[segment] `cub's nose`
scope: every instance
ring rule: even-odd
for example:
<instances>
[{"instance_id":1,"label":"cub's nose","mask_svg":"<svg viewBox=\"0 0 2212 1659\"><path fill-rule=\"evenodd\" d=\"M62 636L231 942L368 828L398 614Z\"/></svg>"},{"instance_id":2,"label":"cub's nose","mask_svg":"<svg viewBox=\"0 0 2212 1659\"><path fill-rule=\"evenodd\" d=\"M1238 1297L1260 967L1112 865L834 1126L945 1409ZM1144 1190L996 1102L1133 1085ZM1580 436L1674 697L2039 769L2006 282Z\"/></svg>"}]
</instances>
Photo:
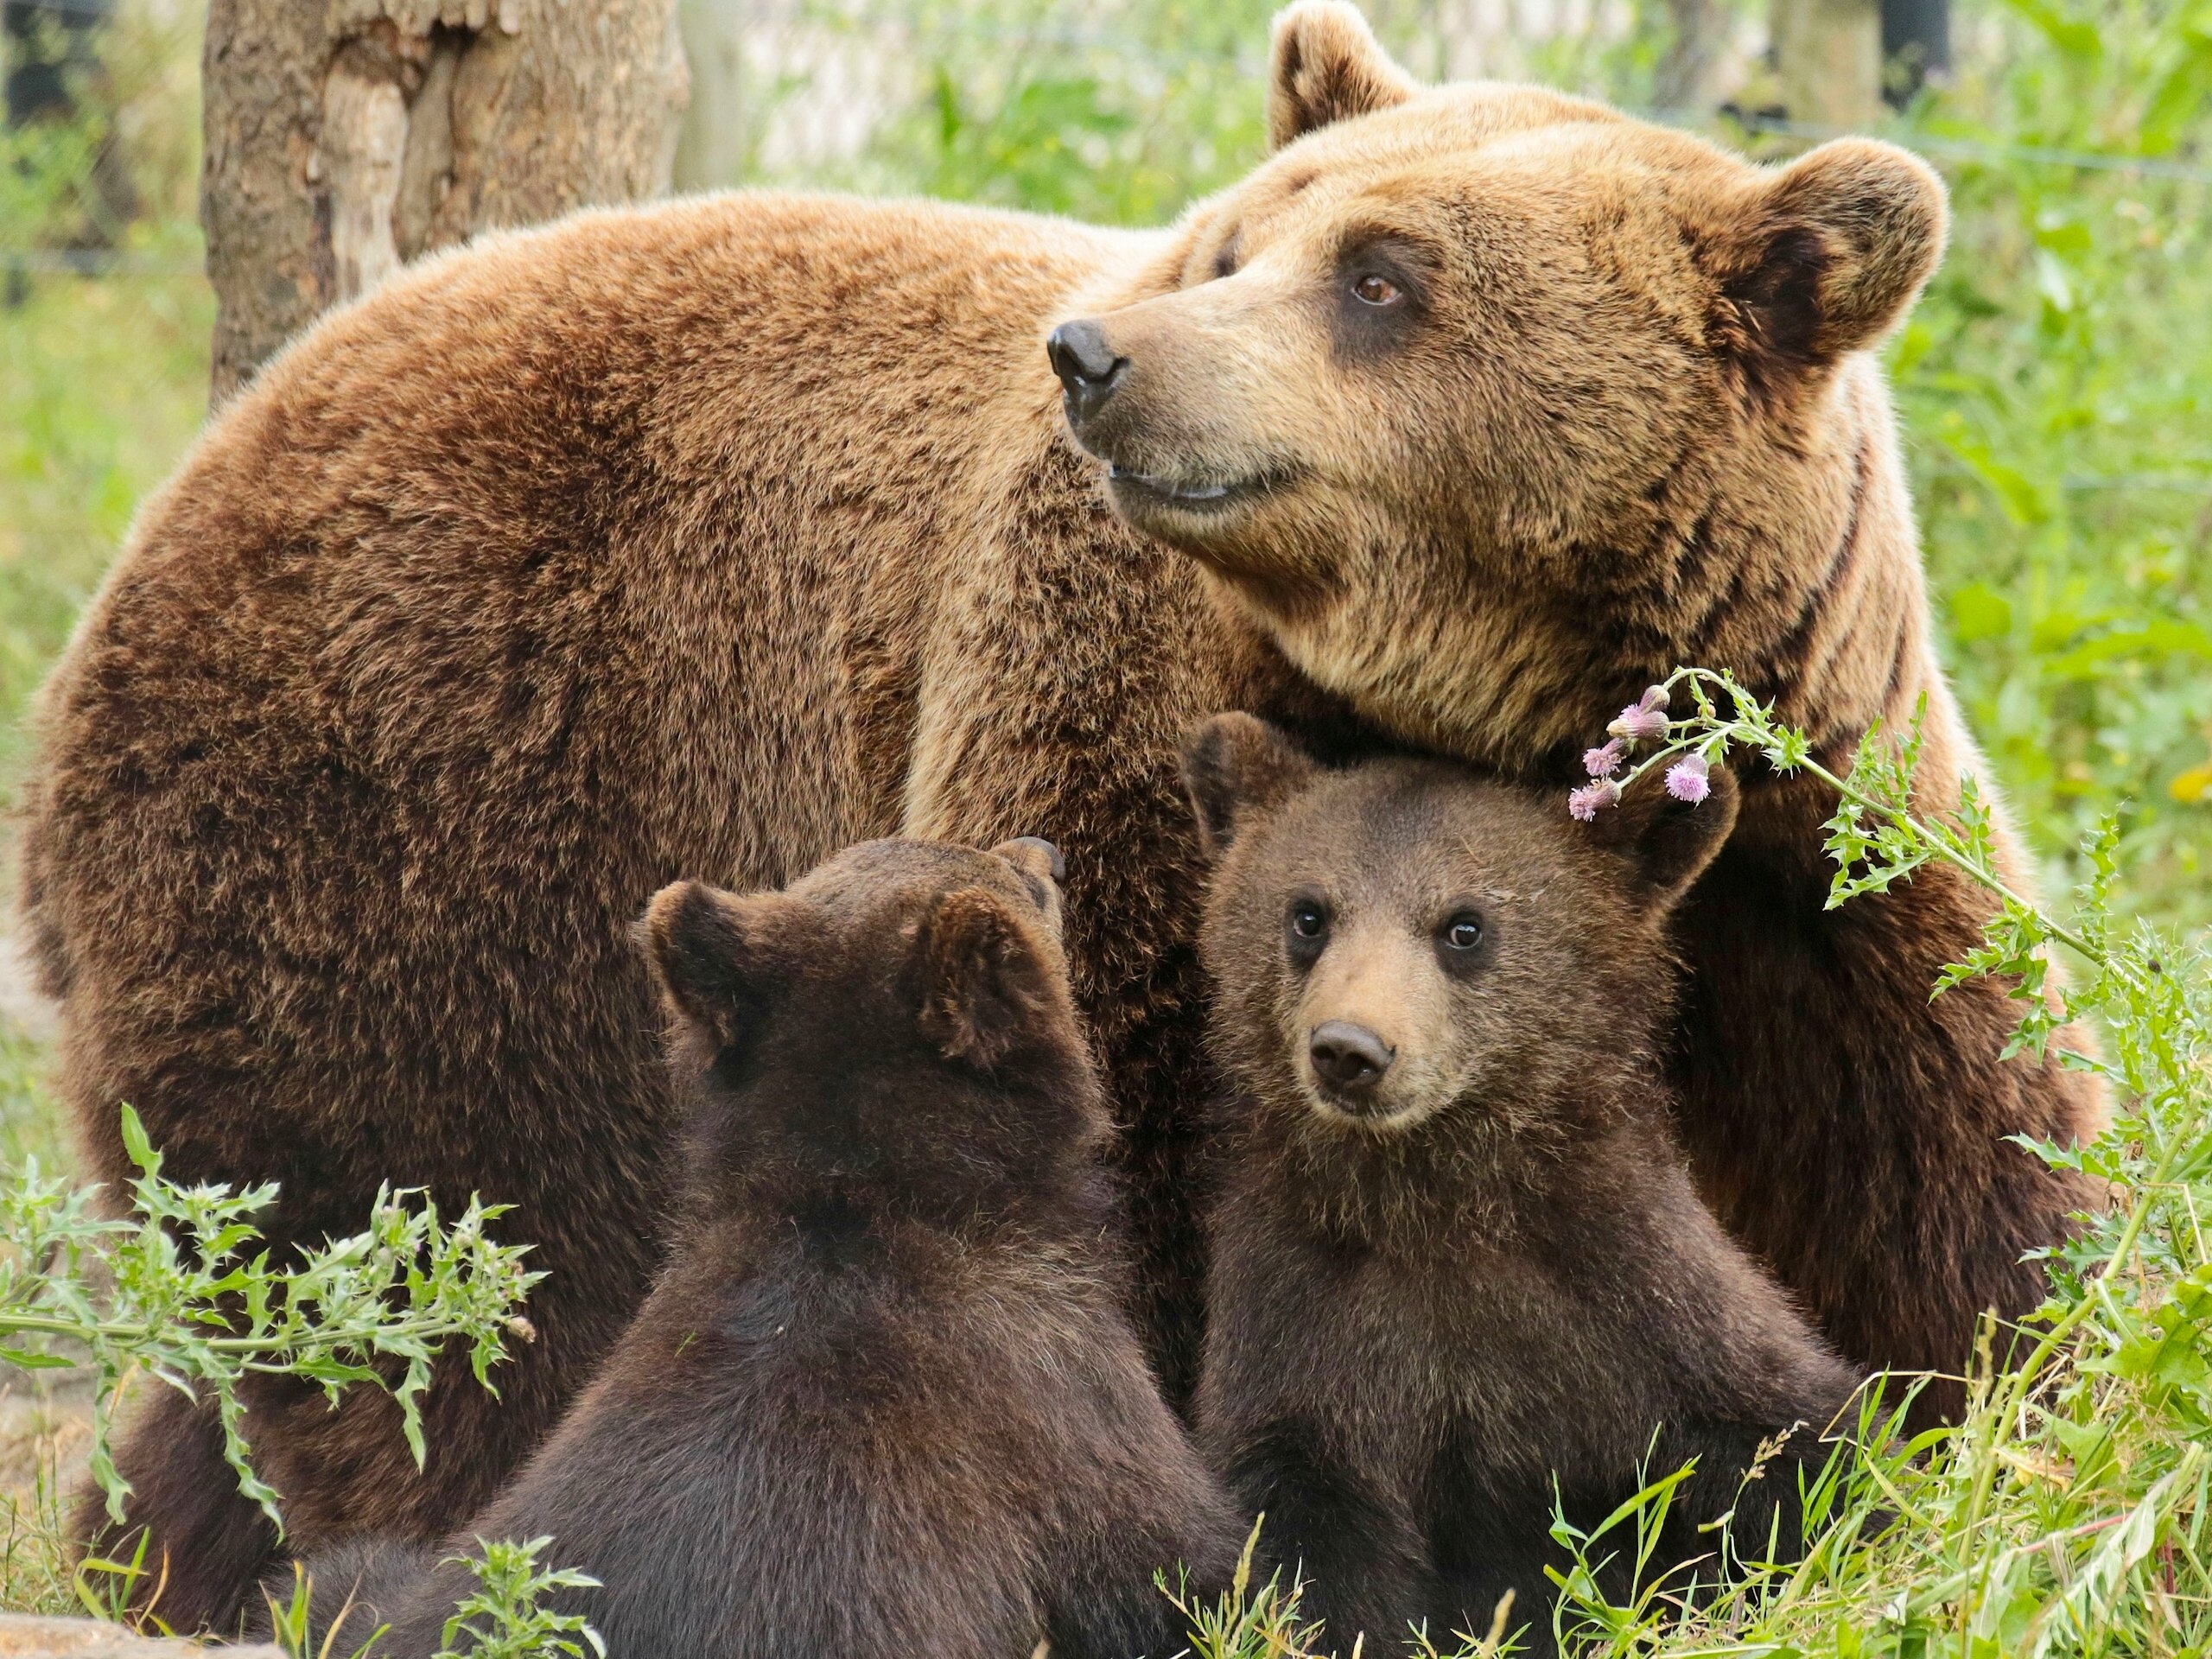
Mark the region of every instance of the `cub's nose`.
<instances>
[{"instance_id":1,"label":"cub's nose","mask_svg":"<svg viewBox=\"0 0 2212 1659\"><path fill-rule=\"evenodd\" d=\"M1128 360L1113 354L1097 322L1085 319L1062 324L1053 330L1046 344L1049 360L1064 389L1064 404L1071 427L1078 427L1095 416L1110 398Z\"/></svg>"},{"instance_id":2,"label":"cub's nose","mask_svg":"<svg viewBox=\"0 0 2212 1659\"><path fill-rule=\"evenodd\" d=\"M1309 1057L1317 1075L1329 1088L1355 1093L1375 1085L1395 1061L1395 1051L1370 1029L1347 1021L1330 1020L1314 1028L1309 1039Z\"/></svg>"}]
</instances>

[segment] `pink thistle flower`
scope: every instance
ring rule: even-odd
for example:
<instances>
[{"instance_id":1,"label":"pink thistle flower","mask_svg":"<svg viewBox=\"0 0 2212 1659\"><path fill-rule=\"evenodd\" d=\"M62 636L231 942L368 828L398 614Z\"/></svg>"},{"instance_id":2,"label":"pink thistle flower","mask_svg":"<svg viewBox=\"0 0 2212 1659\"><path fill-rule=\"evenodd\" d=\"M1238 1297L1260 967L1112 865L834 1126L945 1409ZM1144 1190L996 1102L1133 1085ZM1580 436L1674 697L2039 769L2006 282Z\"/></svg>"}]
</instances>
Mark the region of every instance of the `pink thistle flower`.
<instances>
[{"instance_id":1,"label":"pink thistle flower","mask_svg":"<svg viewBox=\"0 0 2212 1659\"><path fill-rule=\"evenodd\" d=\"M1620 739L1610 739L1604 746L1586 750L1583 756L1583 763L1589 776L1594 779L1608 778L1619 768L1625 756L1625 745Z\"/></svg>"},{"instance_id":2,"label":"pink thistle flower","mask_svg":"<svg viewBox=\"0 0 2212 1659\"><path fill-rule=\"evenodd\" d=\"M1606 729L1611 735L1630 741L1656 741L1664 738L1668 729L1666 713L1669 697L1664 686L1656 685L1648 688L1637 702L1626 708Z\"/></svg>"},{"instance_id":3,"label":"pink thistle flower","mask_svg":"<svg viewBox=\"0 0 2212 1659\"><path fill-rule=\"evenodd\" d=\"M1670 767L1666 775L1666 786L1669 794L1678 800L1694 804L1707 798L1710 790L1708 763L1701 754L1692 753Z\"/></svg>"},{"instance_id":4,"label":"pink thistle flower","mask_svg":"<svg viewBox=\"0 0 2212 1659\"><path fill-rule=\"evenodd\" d=\"M1568 810L1571 817L1579 821L1587 823L1594 820L1599 810L1617 804L1620 798L1619 785L1610 780L1602 780L1573 791L1568 798Z\"/></svg>"}]
</instances>

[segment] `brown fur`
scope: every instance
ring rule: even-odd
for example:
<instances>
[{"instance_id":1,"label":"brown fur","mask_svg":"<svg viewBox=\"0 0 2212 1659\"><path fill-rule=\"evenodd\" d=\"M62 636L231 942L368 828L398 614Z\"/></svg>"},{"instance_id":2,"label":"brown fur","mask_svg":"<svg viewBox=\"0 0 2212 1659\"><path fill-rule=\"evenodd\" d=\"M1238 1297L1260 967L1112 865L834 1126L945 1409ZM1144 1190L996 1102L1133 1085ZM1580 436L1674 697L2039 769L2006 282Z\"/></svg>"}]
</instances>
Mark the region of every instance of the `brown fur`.
<instances>
[{"instance_id":1,"label":"brown fur","mask_svg":"<svg viewBox=\"0 0 2212 1659\"><path fill-rule=\"evenodd\" d=\"M477 1507L573 1393L653 1271L669 1107L622 919L671 878L772 886L853 839L896 830L974 842L1044 832L1074 860L1071 961L1116 1098L1148 1337L1174 1390L1187 1389L1199 1315L1187 1103L1202 1094L1191 934L1198 866L1173 772L1180 734L1224 706L1332 718L1338 734L1433 745L1524 775L1550 774L1649 678L1686 658L1734 667L1838 757L1866 721L1932 698L1927 806L1976 758L1942 684L1874 341L1937 257L1943 207L1926 170L1884 145L1835 143L1777 171L1552 92L1485 84L1416 92L1341 7L1305 4L1277 32L1277 154L1169 231L1137 235L954 207L744 194L582 216L429 262L308 333L220 416L141 521L48 691L25 843L26 904L37 959L65 1014L64 1078L100 1173L123 1175L114 1104L132 1100L183 1179L282 1180L279 1241L352 1229L384 1180L505 1201L551 1277L498 1408L457 1373L430 1394L431 1468L416 1478L385 1403L257 1390L255 1444L306 1541L374 1524L432 1537ZM2094 1129L2096 1084L1999 1053L2009 1010L1994 986L1925 1002L1933 968L1975 938L1986 904L1947 873L1826 915L1817 786L1751 779L1740 834L1681 917L1693 979L1678 1049L1685 1135L1703 1189L1859 1358L1955 1366L1979 1308L2036 1300L2020 1251L2050 1238L2079 1195L2000 1137ZM1138 470L1198 480L1258 465L1273 490L1207 518L1146 505L1067 442L1044 337L1085 313L1128 358L1126 383L1084 442ZM1421 296L1410 331L1347 323L1337 256L1372 230ZM142 1510L173 1548L172 1596L223 1618L242 1593L210 1519ZM124 1446L125 1470L165 1457L166 1428Z\"/></svg>"},{"instance_id":2,"label":"brown fur","mask_svg":"<svg viewBox=\"0 0 2212 1659\"><path fill-rule=\"evenodd\" d=\"M1219 854L1201 937L1217 992L1212 1033L1229 1090L1198 1425L1203 1445L1264 1526L1268 1553L1312 1580L1301 1611L1321 1620L1335 1651L1398 1652L1410 1624L1481 1634L1506 1592L1536 1651L1551 1649L1549 1567L1569 1565L1547 1535L1555 1491L1571 1522L1591 1530L1643 1485L1695 1459L1648 1570L1653 1579L1700 1561L1709 1584L1721 1516L1745 1554L1797 1548L1799 1482L1829 1455L1821 1436L1847 1411L1856 1380L1704 1208L1673 1140L1657 1056L1674 990L1665 917L1728 833L1737 798L1726 773L1695 808L1669 803L1652 779L1606 822L1607 846L1561 815L1554 795L1474 779L1433 761L1384 761L1325 774L1261 721L1232 714L1194 738L1190 768L1201 820ZM1349 1023L1380 1037L1381 1069L1349 1087L1317 1070L1311 1046ZM1625 1529L1593 1554L1626 1556Z\"/></svg>"},{"instance_id":3,"label":"brown fur","mask_svg":"<svg viewBox=\"0 0 2212 1659\"><path fill-rule=\"evenodd\" d=\"M639 931L671 1009L677 1090L693 1102L686 1164L691 1193L670 1267L575 1407L512 1484L448 1541L456 1556L481 1539L551 1538L545 1560L589 1573L601 1586L559 1592L553 1604L590 1618L613 1655L699 1659L739 1655L1027 1659L1044 1640L1063 1659L1127 1659L1179 1649L1186 1632L1153 1574L1188 1566L1193 1594L1218 1595L1234 1567L1243 1530L1160 1396L1121 1304L1096 1148L1106 1135L1103 1093L1075 1018L1058 942L1058 896L1033 843L983 854L929 843L883 841L846 851L785 892L741 899L686 882L658 894ZM350 1547L309 1563L325 1619L359 1586L353 1629L392 1623L379 1655L427 1659L470 1580L399 1544L367 1559Z\"/></svg>"}]
</instances>

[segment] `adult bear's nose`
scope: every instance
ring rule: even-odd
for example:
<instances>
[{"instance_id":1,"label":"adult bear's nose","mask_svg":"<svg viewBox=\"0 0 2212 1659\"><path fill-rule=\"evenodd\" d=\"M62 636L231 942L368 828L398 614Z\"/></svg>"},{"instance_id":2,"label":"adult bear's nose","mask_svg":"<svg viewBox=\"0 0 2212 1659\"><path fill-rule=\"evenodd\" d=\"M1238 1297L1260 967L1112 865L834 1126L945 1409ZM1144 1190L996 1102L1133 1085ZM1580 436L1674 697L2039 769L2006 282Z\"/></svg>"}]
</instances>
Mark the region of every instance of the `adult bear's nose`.
<instances>
[{"instance_id":1,"label":"adult bear's nose","mask_svg":"<svg viewBox=\"0 0 2212 1659\"><path fill-rule=\"evenodd\" d=\"M1370 1029L1344 1020L1330 1020L1314 1028L1309 1039L1309 1057L1317 1075L1328 1087L1349 1093L1370 1088L1383 1076L1395 1060L1395 1051Z\"/></svg>"},{"instance_id":2,"label":"adult bear's nose","mask_svg":"<svg viewBox=\"0 0 2212 1659\"><path fill-rule=\"evenodd\" d=\"M1086 319L1064 323L1054 329L1046 342L1049 360L1064 389L1064 404L1070 425L1077 428L1095 416L1110 397L1128 361L1113 353L1098 323Z\"/></svg>"}]
</instances>

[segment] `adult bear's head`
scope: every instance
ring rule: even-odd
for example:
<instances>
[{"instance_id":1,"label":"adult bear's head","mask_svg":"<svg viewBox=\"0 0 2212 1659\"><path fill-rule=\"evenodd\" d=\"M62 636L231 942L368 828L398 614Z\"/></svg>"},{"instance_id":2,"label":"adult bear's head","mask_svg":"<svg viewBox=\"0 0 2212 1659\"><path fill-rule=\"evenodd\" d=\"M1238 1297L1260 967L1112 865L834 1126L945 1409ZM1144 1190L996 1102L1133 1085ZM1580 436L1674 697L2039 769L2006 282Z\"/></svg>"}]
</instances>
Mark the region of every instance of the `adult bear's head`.
<instances>
[{"instance_id":1,"label":"adult bear's head","mask_svg":"<svg viewBox=\"0 0 2212 1659\"><path fill-rule=\"evenodd\" d=\"M1685 659L1729 666L1782 694L1795 714L1816 698L1862 721L1878 707L1923 613L1916 559L1878 373L1863 352L1901 318L1941 255L1947 215L1940 181L1905 151L1866 140L1834 142L1776 168L1754 166L1700 139L1541 89L1476 82L1423 91L1386 55L1350 6L1306 0L1278 20L1267 111L1274 155L1241 185L1197 207L1176 232L1173 255L1108 308L1059 324L1049 346L1077 442L1108 464L1111 500L1128 523L1195 556L1228 598L1315 679L1407 736L1510 765L1577 741L1601 709Z\"/></svg>"}]
</instances>

